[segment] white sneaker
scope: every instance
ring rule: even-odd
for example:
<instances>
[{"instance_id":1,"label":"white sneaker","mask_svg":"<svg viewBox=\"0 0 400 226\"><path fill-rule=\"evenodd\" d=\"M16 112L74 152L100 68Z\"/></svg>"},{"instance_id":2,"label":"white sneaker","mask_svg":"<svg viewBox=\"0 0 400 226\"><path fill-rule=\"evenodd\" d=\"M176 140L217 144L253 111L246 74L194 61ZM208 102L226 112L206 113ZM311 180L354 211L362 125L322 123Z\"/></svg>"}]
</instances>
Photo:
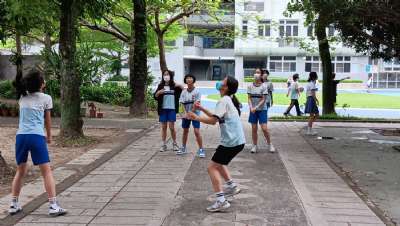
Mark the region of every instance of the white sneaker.
<instances>
[{"instance_id":1,"label":"white sneaker","mask_svg":"<svg viewBox=\"0 0 400 226\"><path fill-rule=\"evenodd\" d=\"M163 144L160 149L160 152L164 152L167 151L167 145L165 144Z\"/></svg>"},{"instance_id":2,"label":"white sneaker","mask_svg":"<svg viewBox=\"0 0 400 226\"><path fill-rule=\"evenodd\" d=\"M256 153L257 151L257 145L253 145L250 151L250 153Z\"/></svg>"},{"instance_id":3,"label":"white sneaker","mask_svg":"<svg viewBox=\"0 0 400 226\"><path fill-rule=\"evenodd\" d=\"M174 143L173 146L173 151L177 151L176 152L180 150L180 148L177 143Z\"/></svg>"},{"instance_id":4,"label":"white sneaker","mask_svg":"<svg viewBox=\"0 0 400 226\"><path fill-rule=\"evenodd\" d=\"M52 216L61 216L67 214L67 210L60 207L60 206L53 204L54 205L50 205L49 210L49 215Z\"/></svg>"},{"instance_id":5,"label":"white sneaker","mask_svg":"<svg viewBox=\"0 0 400 226\"><path fill-rule=\"evenodd\" d=\"M275 147L271 144L269 146L269 152L273 153L277 151L276 150Z\"/></svg>"},{"instance_id":6,"label":"white sneaker","mask_svg":"<svg viewBox=\"0 0 400 226\"><path fill-rule=\"evenodd\" d=\"M207 206L207 211L212 212L218 212L228 209L230 207L230 203L226 200L223 202L221 202L217 200L214 204L208 207Z\"/></svg>"},{"instance_id":7,"label":"white sneaker","mask_svg":"<svg viewBox=\"0 0 400 226\"><path fill-rule=\"evenodd\" d=\"M10 215L14 215L22 211L22 207L18 204L20 203L11 203L10 207L8 211Z\"/></svg>"}]
</instances>

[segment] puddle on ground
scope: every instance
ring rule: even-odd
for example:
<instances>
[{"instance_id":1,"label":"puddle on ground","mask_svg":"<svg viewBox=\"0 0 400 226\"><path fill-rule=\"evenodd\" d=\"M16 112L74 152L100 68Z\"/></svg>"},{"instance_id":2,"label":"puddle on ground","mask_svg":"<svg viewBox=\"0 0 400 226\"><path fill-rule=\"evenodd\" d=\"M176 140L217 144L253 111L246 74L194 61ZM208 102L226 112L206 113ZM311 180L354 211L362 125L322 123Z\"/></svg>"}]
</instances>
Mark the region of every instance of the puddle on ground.
<instances>
[{"instance_id":1,"label":"puddle on ground","mask_svg":"<svg viewBox=\"0 0 400 226\"><path fill-rule=\"evenodd\" d=\"M372 143L383 144L400 144L400 141L386 140L376 140L372 139L368 141Z\"/></svg>"}]
</instances>

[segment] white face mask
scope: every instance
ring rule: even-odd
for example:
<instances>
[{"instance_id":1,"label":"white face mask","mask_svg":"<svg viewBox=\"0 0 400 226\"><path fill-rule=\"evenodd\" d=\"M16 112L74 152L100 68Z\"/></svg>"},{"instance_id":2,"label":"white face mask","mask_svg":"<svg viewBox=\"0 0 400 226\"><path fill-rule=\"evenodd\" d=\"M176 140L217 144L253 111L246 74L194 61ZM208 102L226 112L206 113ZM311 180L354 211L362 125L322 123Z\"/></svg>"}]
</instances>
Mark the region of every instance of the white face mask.
<instances>
[{"instance_id":1,"label":"white face mask","mask_svg":"<svg viewBox=\"0 0 400 226\"><path fill-rule=\"evenodd\" d=\"M254 73L254 79L259 80L261 78L261 74L256 73L255 75Z\"/></svg>"},{"instance_id":2,"label":"white face mask","mask_svg":"<svg viewBox=\"0 0 400 226\"><path fill-rule=\"evenodd\" d=\"M164 77L163 75L163 78L165 82L169 82L170 80L170 76L169 75L165 75Z\"/></svg>"}]
</instances>

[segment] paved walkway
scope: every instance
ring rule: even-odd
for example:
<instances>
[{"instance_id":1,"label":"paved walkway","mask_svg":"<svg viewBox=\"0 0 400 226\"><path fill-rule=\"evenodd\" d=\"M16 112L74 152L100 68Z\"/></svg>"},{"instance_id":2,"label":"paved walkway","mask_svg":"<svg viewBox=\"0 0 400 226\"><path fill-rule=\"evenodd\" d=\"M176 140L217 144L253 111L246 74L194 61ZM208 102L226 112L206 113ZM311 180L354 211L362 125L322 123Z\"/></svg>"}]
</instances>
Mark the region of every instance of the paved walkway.
<instances>
[{"instance_id":1,"label":"paved walkway","mask_svg":"<svg viewBox=\"0 0 400 226\"><path fill-rule=\"evenodd\" d=\"M228 213L208 214L204 209L210 202L211 187L206 174L206 160L195 159L193 155L180 157L171 152L159 153L159 130L153 130L80 180L59 195L60 202L71 211L67 216L52 218L47 216L47 203L43 205L21 220L17 225L59 225L63 226L70 225L194 225L236 225L313 225L317 226L332 225L360 226L385 225L312 148L299 133L303 123L287 123L275 122L271 124L274 142L280 151L276 155L263 152L252 155L246 151L240 154L236 160L232 162L232 173L244 191L232 201L233 207ZM218 141L218 128L204 125L203 132L209 158ZM250 134L249 128L246 123L246 134ZM191 144L189 149L194 150L195 146Z\"/></svg>"}]
</instances>

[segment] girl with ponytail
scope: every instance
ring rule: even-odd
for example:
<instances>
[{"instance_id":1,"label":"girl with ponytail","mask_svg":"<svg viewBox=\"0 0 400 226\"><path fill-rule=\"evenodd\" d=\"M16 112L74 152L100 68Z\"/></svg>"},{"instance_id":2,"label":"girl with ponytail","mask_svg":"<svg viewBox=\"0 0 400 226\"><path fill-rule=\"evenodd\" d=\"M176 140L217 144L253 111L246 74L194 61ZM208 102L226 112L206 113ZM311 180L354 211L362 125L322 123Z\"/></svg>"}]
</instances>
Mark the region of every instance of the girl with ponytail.
<instances>
[{"instance_id":1,"label":"girl with ponytail","mask_svg":"<svg viewBox=\"0 0 400 226\"><path fill-rule=\"evenodd\" d=\"M199 116L192 112L188 112L188 117L192 120L199 121L206 124L214 125L219 122L220 130L221 142L213 156L208 167L208 171L216 196L216 201L212 206L207 207L207 211L212 212L218 212L226 209L230 207L230 203L224 198L238 194L240 190L234 182L228 170L227 166L236 155L243 150L246 142L240 116L240 103L235 95L238 89L238 82L234 77L228 76L221 82L217 82L216 87L222 97L216 105L215 113L213 113L201 106L199 101L195 104L194 108L203 112L206 116ZM226 189L224 191L221 179L222 177L225 181L226 185Z\"/></svg>"},{"instance_id":2,"label":"girl with ponytail","mask_svg":"<svg viewBox=\"0 0 400 226\"><path fill-rule=\"evenodd\" d=\"M67 211L59 206L56 197L56 192L55 183L50 164L49 154L47 144L52 143L51 124L51 111L53 104L51 96L43 93L45 86L45 82L42 74L35 70L28 73L23 77L21 73L17 74L16 79L13 83L17 91L17 97L19 101L19 124L16 138L15 153L17 165L16 173L12 185L12 196L9 210L9 214L13 215L23 211L19 201L19 197L24 178L26 174L28 165L27 166L28 156L30 155L34 165L39 167L41 171L46 191L48 195L49 205L49 215L56 216L65 215Z\"/></svg>"}]
</instances>

